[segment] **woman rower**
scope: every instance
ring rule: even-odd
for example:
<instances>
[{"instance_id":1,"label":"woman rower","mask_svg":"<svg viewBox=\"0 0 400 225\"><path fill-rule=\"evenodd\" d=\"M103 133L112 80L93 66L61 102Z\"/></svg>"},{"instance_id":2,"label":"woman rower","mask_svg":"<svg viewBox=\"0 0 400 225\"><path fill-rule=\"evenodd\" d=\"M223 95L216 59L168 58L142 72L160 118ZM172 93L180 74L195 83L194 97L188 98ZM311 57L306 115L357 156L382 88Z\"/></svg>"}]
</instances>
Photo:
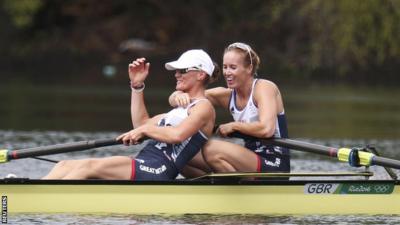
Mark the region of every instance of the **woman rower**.
<instances>
[{"instance_id":1,"label":"woman rower","mask_svg":"<svg viewBox=\"0 0 400 225\"><path fill-rule=\"evenodd\" d=\"M225 77L227 88L219 87L206 90L205 95L211 101L214 106L218 106L229 110L235 121L220 125L218 130L222 137L226 137L235 132L239 132L257 138L244 138L244 146L220 139L212 138L204 147L201 155L194 158L185 169L187 176L196 176L203 175L208 172L210 166L214 172L290 172L290 154L288 149L269 145L263 144L261 139L272 137L288 137L287 127L282 97L277 85L268 80L256 78L257 70L260 64L260 60L256 52L247 44L238 42L229 45L224 51L223 60L223 76ZM188 104L191 100L190 96L178 90L170 96L169 101L172 106L183 106Z\"/></svg>"},{"instance_id":2,"label":"woman rower","mask_svg":"<svg viewBox=\"0 0 400 225\"><path fill-rule=\"evenodd\" d=\"M121 140L127 145L137 144L145 137L150 138L147 144L136 157L120 156L115 156L104 158L93 158L77 160L68 160L59 162L44 179L120 179L143 180L174 180L184 167L200 150L212 134L215 120L215 111L211 103L205 98L205 88L207 84L215 80L218 70L208 54L204 50L195 49L183 53L178 60L164 64L167 70L175 70L176 90L188 94L193 101L185 107L178 107L166 113L150 118L145 105L143 91L145 87L144 82L149 72L150 65L145 58L138 58L130 64L128 69L132 92L131 97L131 116L134 129L119 136L116 140Z\"/></svg>"}]
</instances>

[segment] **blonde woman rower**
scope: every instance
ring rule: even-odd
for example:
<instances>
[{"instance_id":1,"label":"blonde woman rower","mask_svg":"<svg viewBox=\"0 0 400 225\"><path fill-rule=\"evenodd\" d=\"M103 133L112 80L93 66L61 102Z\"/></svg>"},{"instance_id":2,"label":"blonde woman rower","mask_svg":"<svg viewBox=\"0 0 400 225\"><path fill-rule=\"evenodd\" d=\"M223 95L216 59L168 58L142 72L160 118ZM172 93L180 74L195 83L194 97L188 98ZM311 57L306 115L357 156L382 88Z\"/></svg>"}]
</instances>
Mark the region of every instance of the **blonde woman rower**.
<instances>
[{"instance_id":1,"label":"blonde woman rower","mask_svg":"<svg viewBox=\"0 0 400 225\"><path fill-rule=\"evenodd\" d=\"M287 125L282 97L277 85L268 80L256 78L256 73L260 63L260 59L254 50L248 45L244 43L232 43L225 49L223 57L223 75L225 79L227 87L219 87L206 90L205 94L212 104L223 108L230 111L234 121L219 126L218 132L223 138L236 131L259 139L244 139L244 145L236 144L223 139L213 138L207 142L202 151L202 157L199 156L193 159L187 166L187 171L193 167L197 168L190 170L196 173L186 173L192 176L197 176L209 172L207 168L209 167L216 172L290 172L290 154L288 149L264 144L260 140L261 138L278 137L288 137ZM180 91L175 91L169 98L170 104L183 106L188 104L191 100L190 96Z\"/></svg>"}]
</instances>

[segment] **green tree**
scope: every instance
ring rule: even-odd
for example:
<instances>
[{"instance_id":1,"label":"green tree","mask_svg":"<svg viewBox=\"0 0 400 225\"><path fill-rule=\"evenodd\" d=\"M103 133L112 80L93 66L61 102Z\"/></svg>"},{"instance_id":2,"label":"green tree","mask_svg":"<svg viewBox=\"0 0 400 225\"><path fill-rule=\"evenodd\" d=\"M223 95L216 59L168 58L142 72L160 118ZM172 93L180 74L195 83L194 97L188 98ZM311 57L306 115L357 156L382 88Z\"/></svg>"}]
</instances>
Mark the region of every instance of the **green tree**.
<instances>
[{"instance_id":1,"label":"green tree","mask_svg":"<svg viewBox=\"0 0 400 225\"><path fill-rule=\"evenodd\" d=\"M301 10L301 14L307 19L311 38L310 45L310 65L313 68L323 67L336 68L340 74L345 74L352 71L353 66L365 70L372 64L377 65L382 65L386 60L395 59L400 56L400 8L399 1L385 0L364 0L349 1L345 0L327 1L314 0L306 2Z\"/></svg>"},{"instance_id":2,"label":"green tree","mask_svg":"<svg viewBox=\"0 0 400 225\"><path fill-rule=\"evenodd\" d=\"M216 57L220 57L224 46L233 41L244 41L252 45L261 56L261 73L272 74L272 79L284 77L296 80L312 79L374 82L378 81L392 83L400 80L397 74L400 69L400 0L394 0L257 0L168 0L115 0L111 1L91 0L2 0L1 21L0 25L13 33L0 37L6 52L12 52L6 58L7 62L14 60L31 59L26 62L43 60L47 64L49 58L57 62L64 63L68 61L73 65L81 64L76 71L80 70L102 60L125 65L126 59L143 52L124 53L118 52L118 47L121 42L131 38L141 39L155 43L157 47L155 52L145 54L157 56L157 60L188 48L198 47L205 48ZM59 56L63 60L55 60Z\"/></svg>"},{"instance_id":3,"label":"green tree","mask_svg":"<svg viewBox=\"0 0 400 225\"><path fill-rule=\"evenodd\" d=\"M11 18L14 25L19 28L23 29L32 25L34 21L34 16L43 5L43 4L42 0L3 0L3 8L4 8L6 12L8 12Z\"/></svg>"}]
</instances>

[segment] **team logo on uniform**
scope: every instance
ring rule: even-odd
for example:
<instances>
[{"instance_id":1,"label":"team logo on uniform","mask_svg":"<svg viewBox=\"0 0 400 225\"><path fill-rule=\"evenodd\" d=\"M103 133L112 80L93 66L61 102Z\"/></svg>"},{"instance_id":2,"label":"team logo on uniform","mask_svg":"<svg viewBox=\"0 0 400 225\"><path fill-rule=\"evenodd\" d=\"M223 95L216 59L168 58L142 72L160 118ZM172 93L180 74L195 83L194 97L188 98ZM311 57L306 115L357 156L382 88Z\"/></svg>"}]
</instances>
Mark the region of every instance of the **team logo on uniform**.
<instances>
[{"instance_id":1,"label":"team logo on uniform","mask_svg":"<svg viewBox=\"0 0 400 225\"><path fill-rule=\"evenodd\" d=\"M156 168L155 168L143 165L141 165L140 164L139 169L142 171L154 174L159 174L163 173L167 169L165 165L160 166L162 167Z\"/></svg>"},{"instance_id":2,"label":"team logo on uniform","mask_svg":"<svg viewBox=\"0 0 400 225\"><path fill-rule=\"evenodd\" d=\"M266 160L264 160L265 165L266 165L274 167L279 167L281 162L280 158L275 158L275 162L270 161Z\"/></svg>"}]
</instances>

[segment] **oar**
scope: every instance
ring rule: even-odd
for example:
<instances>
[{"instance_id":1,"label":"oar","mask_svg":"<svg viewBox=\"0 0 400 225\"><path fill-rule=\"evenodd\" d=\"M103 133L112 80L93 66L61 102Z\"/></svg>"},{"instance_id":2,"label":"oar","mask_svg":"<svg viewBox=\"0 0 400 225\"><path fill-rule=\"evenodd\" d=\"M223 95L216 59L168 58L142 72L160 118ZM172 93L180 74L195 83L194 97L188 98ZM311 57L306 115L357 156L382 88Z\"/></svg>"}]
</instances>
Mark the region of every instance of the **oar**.
<instances>
[{"instance_id":1,"label":"oar","mask_svg":"<svg viewBox=\"0 0 400 225\"><path fill-rule=\"evenodd\" d=\"M55 154L85 150L93 148L122 144L122 141L118 141L114 139L99 139L97 140L82 141L76 142L68 143L52 145L39 147L30 148L18 150L9 150L5 149L0 151L0 163L4 163L10 161L10 160L26 158Z\"/></svg>"},{"instance_id":2,"label":"oar","mask_svg":"<svg viewBox=\"0 0 400 225\"><path fill-rule=\"evenodd\" d=\"M273 138L269 139L259 139L264 143L277 146L284 147L291 149L323 155L336 158L340 161L347 162L352 166L369 166L376 165L380 166L393 168L400 169L400 161L398 160L382 157L376 155L372 153L361 150L363 149L353 148L336 148L320 145L305 142L284 138ZM257 138L235 132L231 136L231 137L256 139Z\"/></svg>"},{"instance_id":3,"label":"oar","mask_svg":"<svg viewBox=\"0 0 400 225\"><path fill-rule=\"evenodd\" d=\"M359 176L368 177L373 176L373 173L368 171L364 171L366 172L336 172L332 173L328 172L299 172L295 173L275 172L271 173L263 172L244 172L222 173L211 173L201 176L190 179L191 180L197 180L205 178L239 178L246 177L250 178L269 177L275 178L276 177L336 177L355 176Z\"/></svg>"}]
</instances>

